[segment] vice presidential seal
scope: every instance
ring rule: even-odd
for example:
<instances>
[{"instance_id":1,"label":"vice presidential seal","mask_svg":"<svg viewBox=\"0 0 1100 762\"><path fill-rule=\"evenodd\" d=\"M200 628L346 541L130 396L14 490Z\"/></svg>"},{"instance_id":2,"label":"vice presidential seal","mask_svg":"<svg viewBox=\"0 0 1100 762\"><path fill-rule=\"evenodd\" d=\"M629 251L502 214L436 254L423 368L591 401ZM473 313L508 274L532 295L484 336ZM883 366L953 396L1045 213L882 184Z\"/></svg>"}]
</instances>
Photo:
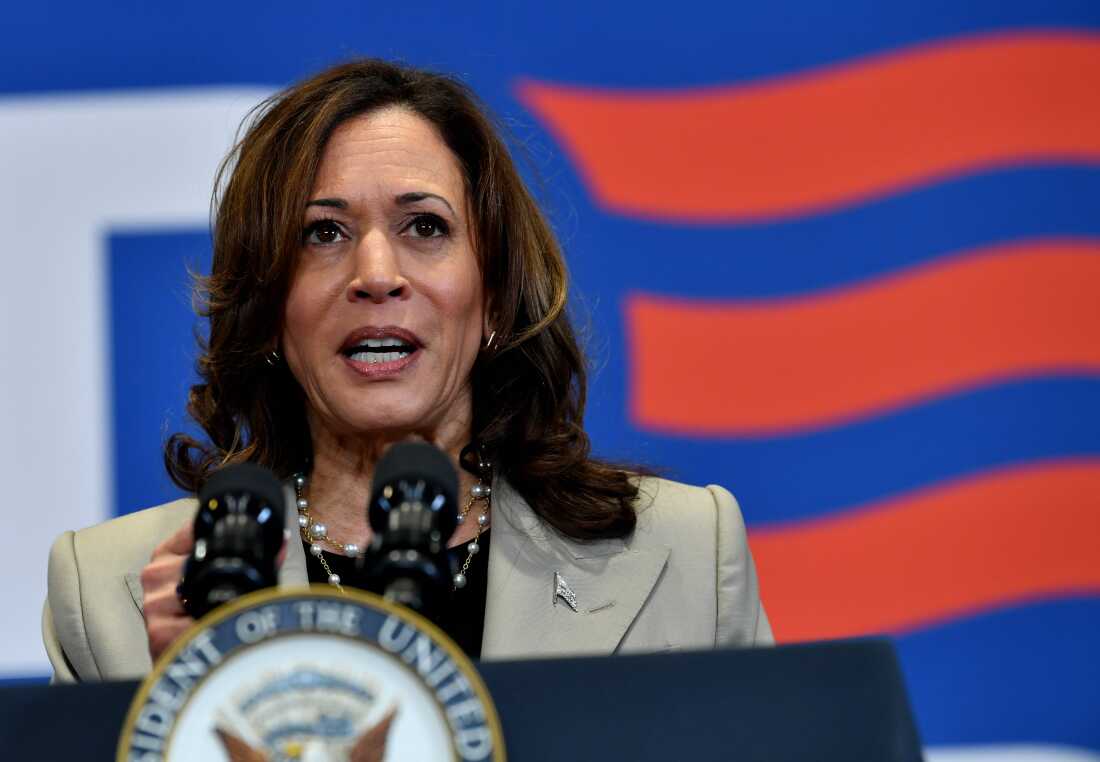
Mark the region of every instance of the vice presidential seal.
<instances>
[{"instance_id":1,"label":"vice presidential seal","mask_svg":"<svg viewBox=\"0 0 1100 762\"><path fill-rule=\"evenodd\" d=\"M125 722L117 754L117 762L159 762L163 760L227 760L231 762L378 762L400 760L502 761L506 759L499 720L487 691L471 662L451 640L425 618L372 594L346 589L343 595L323 585L292 592L262 590L218 609L200 621L163 655L138 692Z\"/></svg>"}]
</instances>

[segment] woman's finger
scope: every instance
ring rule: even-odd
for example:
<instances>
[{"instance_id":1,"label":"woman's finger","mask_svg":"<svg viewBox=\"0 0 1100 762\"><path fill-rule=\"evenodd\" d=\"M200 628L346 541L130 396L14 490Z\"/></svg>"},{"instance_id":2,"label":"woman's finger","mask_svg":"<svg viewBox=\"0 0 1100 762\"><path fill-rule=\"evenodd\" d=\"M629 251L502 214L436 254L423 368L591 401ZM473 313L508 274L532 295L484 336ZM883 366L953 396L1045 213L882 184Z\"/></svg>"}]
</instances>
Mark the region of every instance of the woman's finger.
<instances>
[{"instance_id":1,"label":"woman's finger","mask_svg":"<svg viewBox=\"0 0 1100 762\"><path fill-rule=\"evenodd\" d=\"M140 576L143 592L143 609L150 655L154 661L184 632L195 622L185 611L177 593L177 588L182 578L186 560L194 547L193 523L189 521L156 547L149 562L143 569Z\"/></svg>"},{"instance_id":2,"label":"woman's finger","mask_svg":"<svg viewBox=\"0 0 1100 762\"><path fill-rule=\"evenodd\" d=\"M147 622L147 630L150 656L154 662L195 622L189 617L159 617Z\"/></svg>"}]
</instances>

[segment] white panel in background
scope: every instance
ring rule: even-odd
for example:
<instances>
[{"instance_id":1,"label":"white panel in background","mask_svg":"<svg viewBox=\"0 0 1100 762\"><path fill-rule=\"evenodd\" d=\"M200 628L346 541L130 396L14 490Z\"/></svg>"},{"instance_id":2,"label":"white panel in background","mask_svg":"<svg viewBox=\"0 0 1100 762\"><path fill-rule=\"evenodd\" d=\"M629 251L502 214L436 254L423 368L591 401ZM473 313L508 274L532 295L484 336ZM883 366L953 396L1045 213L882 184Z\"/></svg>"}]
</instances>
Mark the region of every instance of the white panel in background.
<instances>
[{"instance_id":1,"label":"white panel in background","mask_svg":"<svg viewBox=\"0 0 1100 762\"><path fill-rule=\"evenodd\" d=\"M121 93L0 98L0 358L0 482L3 486L5 529L0 550L0 600L5 619L0 654L0 677L49 673L39 637L40 613L46 590L46 560L51 542L62 531L94 524L108 517L111 472L106 301L105 234L112 229L206 229L214 172L230 147L243 116L270 91L253 88L214 88Z\"/></svg>"},{"instance_id":2,"label":"white panel in background","mask_svg":"<svg viewBox=\"0 0 1100 762\"><path fill-rule=\"evenodd\" d=\"M1030 744L1007 744L1003 745L970 745L929 747L924 750L926 762L1100 762L1100 753L1084 749L1058 745Z\"/></svg>"}]
</instances>

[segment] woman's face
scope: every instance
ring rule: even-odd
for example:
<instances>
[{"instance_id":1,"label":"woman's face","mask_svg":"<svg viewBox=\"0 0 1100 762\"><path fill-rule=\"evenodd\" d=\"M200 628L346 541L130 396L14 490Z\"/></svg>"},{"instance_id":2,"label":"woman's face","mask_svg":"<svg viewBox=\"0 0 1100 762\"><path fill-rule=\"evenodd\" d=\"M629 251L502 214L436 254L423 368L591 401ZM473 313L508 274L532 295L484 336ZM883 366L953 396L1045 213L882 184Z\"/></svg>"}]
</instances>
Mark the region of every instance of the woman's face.
<instances>
[{"instance_id":1,"label":"woman's face","mask_svg":"<svg viewBox=\"0 0 1100 762\"><path fill-rule=\"evenodd\" d=\"M337 128L326 145L303 223L303 245L286 304L282 347L287 363L307 396L312 426L320 423L337 435L355 435L381 431L416 432L434 439L468 437L472 404L470 375L485 330L483 287L469 229L464 179L457 160L430 122L402 107L389 107L353 118Z\"/></svg>"}]
</instances>

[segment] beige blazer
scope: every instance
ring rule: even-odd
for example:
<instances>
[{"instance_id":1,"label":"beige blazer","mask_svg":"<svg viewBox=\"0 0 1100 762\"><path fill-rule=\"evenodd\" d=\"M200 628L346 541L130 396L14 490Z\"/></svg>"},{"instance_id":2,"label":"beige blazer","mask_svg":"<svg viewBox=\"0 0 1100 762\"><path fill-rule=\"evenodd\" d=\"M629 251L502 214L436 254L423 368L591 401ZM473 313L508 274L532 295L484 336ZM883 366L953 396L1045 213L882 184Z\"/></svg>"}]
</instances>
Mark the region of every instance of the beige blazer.
<instances>
[{"instance_id":1,"label":"beige blazer","mask_svg":"<svg viewBox=\"0 0 1100 762\"><path fill-rule=\"evenodd\" d=\"M757 579L739 507L731 494L719 486L700 488L648 477L640 482L637 529L630 538L583 543L566 539L542 523L524 500L500 479L493 487L493 520L482 658L486 660L772 644L772 632L759 596ZM142 678L151 668L142 612L142 591L139 575L156 545L194 517L195 500L183 499L60 536L53 546L49 559L48 596L43 613L43 637L56 682ZM278 579L281 587L307 583L306 561L301 542L291 541ZM556 571L576 594L577 611L553 598ZM289 515L288 524L297 532L296 515Z\"/></svg>"}]
</instances>

